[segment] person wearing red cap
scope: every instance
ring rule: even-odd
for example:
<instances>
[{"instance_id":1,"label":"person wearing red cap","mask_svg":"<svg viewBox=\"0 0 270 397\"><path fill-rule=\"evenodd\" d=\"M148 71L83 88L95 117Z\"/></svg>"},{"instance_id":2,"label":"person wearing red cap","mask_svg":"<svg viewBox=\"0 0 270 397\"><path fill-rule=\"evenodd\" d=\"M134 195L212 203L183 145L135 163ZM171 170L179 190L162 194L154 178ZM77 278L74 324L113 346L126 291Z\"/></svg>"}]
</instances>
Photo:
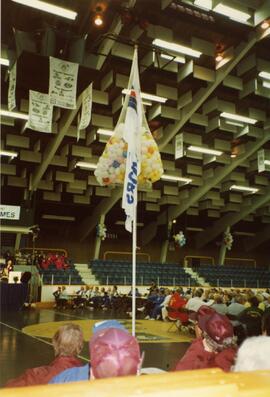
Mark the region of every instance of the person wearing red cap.
<instances>
[{"instance_id":1,"label":"person wearing red cap","mask_svg":"<svg viewBox=\"0 0 270 397\"><path fill-rule=\"evenodd\" d=\"M140 371L141 363L141 357L139 344L136 338L129 333L122 324L115 320L109 320L98 324L94 328L94 334L89 343L89 348L91 360L91 364L76 368L71 368L54 377L49 383L64 383L94 379L120 376L135 375Z\"/></svg>"},{"instance_id":2,"label":"person wearing red cap","mask_svg":"<svg viewBox=\"0 0 270 397\"><path fill-rule=\"evenodd\" d=\"M215 312L215 310L208 306L203 305L194 315L196 316L195 320L197 321L195 328L197 338L192 343L181 360L177 364L175 370L187 370L209 368L218 367L225 371L230 371L235 359L236 351L236 346L233 332L233 328L229 319L224 315Z\"/></svg>"}]
</instances>

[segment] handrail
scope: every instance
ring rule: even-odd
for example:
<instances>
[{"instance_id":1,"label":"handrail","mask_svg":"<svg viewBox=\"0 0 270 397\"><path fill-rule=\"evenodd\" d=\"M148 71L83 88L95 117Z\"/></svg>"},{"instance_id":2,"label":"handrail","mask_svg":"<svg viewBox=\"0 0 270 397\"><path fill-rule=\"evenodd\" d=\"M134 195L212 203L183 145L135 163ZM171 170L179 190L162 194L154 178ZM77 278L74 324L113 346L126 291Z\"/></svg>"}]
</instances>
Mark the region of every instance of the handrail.
<instances>
[{"instance_id":1,"label":"handrail","mask_svg":"<svg viewBox=\"0 0 270 397\"><path fill-rule=\"evenodd\" d=\"M190 258L193 259L191 258L204 259L211 259L212 263L212 265L215 265L215 262L213 257L207 256L198 256L192 255L188 255L184 257L184 263L186 259Z\"/></svg>"},{"instance_id":2,"label":"handrail","mask_svg":"<svg viewBox=\"0 0 270 397\"><path fill-rule=\"evenodd\" d=\"M132 252L126 252L120 251L122 252L114 251L106 251L103 256L103 260L108 260L107 257L109 254L122 255L128 255L132 256ZM138 253L137 251L136 255L138 258L139 254L141 256L146 256L147 258L147 262L149 263L151 262L151 258L149 254L147 253ZM118 259L120 258L115 258Z\"/></svg>"},{"instance_id":3,"label":"handrail","mask_svg":"<svg viewBox=\"0 0 270 397\"><path fill-rule=\"evenodd\" d=\"M67 250L60 248L43 248L35 247L34 250L34 252L38 251L42 251L42 252L46 251L54 253L57 252L62 252L66 255L64 256L68 256L68 254ZM20 248L20 251L30 251L31 254L33 252L33 248L29 247L27 248Z\"/></svg>"},{"instance_id":4,"label":"handrail","mask_svg":"<svg viewBox=\"0 0 270 397\"><path fill-rule=\"evenodd\" d=\"M161 374L143 376L123 377L71 383L50 385L46 385L31 387L21 387L1 390L1 397L23 397L29 394L33 397L47 397L48 393L52 397L64 396L69 397L79 396L84 397L92 396L105 397L116 397L120 396L131 397L138 395L146 397L178 397L181 395L207 397L226 397L231 396L244 397L248 396L257 397L268 397L270 394L270 371L258 371L238 373L226 373L218 368L188 371L180 371Z\"/></svg>"},{"instance_id":5,"label":"handrail","mask_svg":"<svg viewBox=\"0 0 270 397\"><path fill-rule=\"evenodd\" d=\"M226 260L238 261L242 261L253 262L255 269L257 266L257 264L255 259L249 258L235 258L225 257L224 264Z\"/></svg>"}]
</instances>

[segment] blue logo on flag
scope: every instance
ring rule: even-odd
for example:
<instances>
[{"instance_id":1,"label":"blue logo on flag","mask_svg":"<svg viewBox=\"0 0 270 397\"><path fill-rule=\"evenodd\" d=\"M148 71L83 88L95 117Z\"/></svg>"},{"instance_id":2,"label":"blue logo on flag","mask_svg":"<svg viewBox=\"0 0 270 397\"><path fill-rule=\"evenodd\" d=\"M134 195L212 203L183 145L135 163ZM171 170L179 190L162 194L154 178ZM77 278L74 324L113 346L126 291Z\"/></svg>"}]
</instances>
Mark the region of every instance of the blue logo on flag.
<instances>
[{"instance_id":1,"label":"blue logo on flag","mask_svg":"<svg viewBox=\"0 0 270 397\"><path fill-rule=\"evenodd\" d=\"M136 114L137 112L137 103L136 94L134 90L131 90L129 98L128 107L130 107L135 110Z\"/></svg>"}]
</instances>

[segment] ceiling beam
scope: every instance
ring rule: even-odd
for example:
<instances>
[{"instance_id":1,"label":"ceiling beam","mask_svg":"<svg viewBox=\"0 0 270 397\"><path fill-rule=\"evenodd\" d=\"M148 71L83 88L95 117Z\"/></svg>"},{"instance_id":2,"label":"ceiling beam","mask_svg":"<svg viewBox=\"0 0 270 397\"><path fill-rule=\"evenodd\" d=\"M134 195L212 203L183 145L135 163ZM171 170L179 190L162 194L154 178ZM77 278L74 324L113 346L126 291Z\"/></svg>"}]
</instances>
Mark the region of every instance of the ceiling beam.
<instances>
[{"instance_id":1,"label":"ceiling beam","mask_svg":"<svg viewBox=\"0 0 270 397\"><path fill-rule=\"evenodd\" d=\"M94 212L91 216L87 216L80 225L77 231L76 237L77 236L81 243L89 234L95 227L98 223L100 219L100 218L103 214L105 216L118 201L121 198L122 194L122 188L116 188L112 190L112 192L111 197L104 199L95 207Z\"/></svg>"},{"instance_id":2,"label":"ceiling beam","mask_svg":"<svg viewBox=\"0 0 270 397\"><path fill-rule=\"evenodd\" d=\"M199 89L193 98L191 103L183 107L181 114L181 119L173 124L171 124L164 130L162 138L159 143L159 148L162 150L174 137L189 120L194 113L198 110L224 79L244 57L256 43L258 41L262 38L262 34L257 34L253 32L247 42L242 42L234 49L235 57L230 61L218 70L216 72L216 77L214 83L208 83L207 87Z\"/></svg>"},{"instance_id":3,"label":"ceiling beam","mask_svg":"<svg viewBox=\"0 0 270 397\"><path fill-rule=\"evenodd\" d=\"M252 199L246 198L241 205L241 209L239 212L227 214L218 220L211 226L207 228L202 232L198 233L195 238L196 248L201 248L210 242L220 234L225 231L226 228L234 225L243 219L251 213L255 211L266 204L270 202L270 187L264 189L263 194Z\"/></svg>"},{"instance_id":4,"label":"ceiling beam","mask_svg":"<svg viewBox=\"0 0 270 397\"><path fill-rule=\"evenodd\" d=\"M204 183L198 189L197 187L192 190L190 195L188 199L184 200L180 205L175 206L171 206L160 214L158 215L156 220L145 227L142 232L142 237L143 245L147 244L155 237L157 230L158 225L166 224L167 223L178 217L183 213L190 207L196 203L210 190L218 184L243 162L255 153L263 145L270 140L270 129L266 129L264 133L263 137L254 142L250 142L246 145L244 153L240 155L236 158L231 160L230 164L216 168L214 172L214 176L204 181Z\"/></svg>"},{"instance_id":5,"label":"ceiling beam","mask_svg":"<svg viewBox=\"0 0 270 397\"><path fill-rule=\"evenodd\" d=\"M257 233L256 234L253 238L248 238L250 239L245 240L245 249L247 252L252 250L258 247L263 243L269 241L270 241L270 225L268 225L261 231Z\"/></svg>"},{"instance_id":6,"label":"ceiling beam","mask_svg":"<svg viewBox=\"0 0 270 397\"><path fill-rule=\"evenodd\" d=\"M265 0L263 4L257 9L256 10L254 14L254 25L256 26L265 20L270 17L270 4L269 0Z\"/></svg>"},{"instance_id":7,"label":"ceiling beam","mask_svg":"<svg viewBox=\"0 0 270 397\"><path fill-rule=\"evenodd\" d=\"M30 183L29 190L33 192L33 191L37 190L39 183L51 162L61 144L62 141L66 133L70 127L81 105L82 101L82 93L78 98L76 102L76 108L71 110L67 110L62 117L59 122L58 127L59 129L57 133L53 136L43 152L42 161L40 165L36 168L33 174L32 178L30 178Z\"/></svg>"}]
</instances>

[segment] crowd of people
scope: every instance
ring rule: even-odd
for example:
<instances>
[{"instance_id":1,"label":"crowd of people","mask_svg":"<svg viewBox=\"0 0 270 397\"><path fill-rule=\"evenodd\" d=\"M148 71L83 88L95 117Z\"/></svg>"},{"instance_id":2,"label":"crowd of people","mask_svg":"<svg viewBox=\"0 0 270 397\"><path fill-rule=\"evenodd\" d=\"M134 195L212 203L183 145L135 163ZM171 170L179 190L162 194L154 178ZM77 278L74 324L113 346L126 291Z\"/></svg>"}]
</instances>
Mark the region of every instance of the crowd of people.
<instances>
[{"instance_id":1,"label":"crowd of people","mask_svg":"<svg viewBox=\"0 0 270 397\"><path fill-rule=\"evenodd\" d=\"M95 324L92 337L89 342L89 363L83 365L78 358L83 346L83 333L80 326L71 323L61 326L54 336L52 341L55 354L55 358L50 364L26 370L22 375L7 382L6 387L14 387L47 384L56 384L121 376L147 374L147 368L142 368L143 358L138 341L121 323L115 320L108 320ZM196 311L189 312L189 319L194 323L196 337L184 355L176 364L175 371L218 367L226 371L251 371L261 369L270 369L270 311L266 309L263 319L262 335L248 337L238 349L232 323L226 315L219 313L210 306L204 304ZM163 372L157 368L157 372Z\"/></svg>"},{"instance_id":2,"label":"crowd of people","mask_svg":"<svg viewBox=\"0 0 270 397\"><path fill-rule=\"evenodd\" d=\"M36 266L40 270L46 270L50 268L54 268L58 270L65 270L70 267L69 262L67 257L64 253L54 252L50 252L46 254L42 251L35 250L34 253L28 253L17 250L14 255L9 251L7 251L1 255L1 262L0 277L2 281L7 281L8 279L9 272L14 270L14 265L26 265L30 266L32 265Z\"/></svg>"}]
</instances>

